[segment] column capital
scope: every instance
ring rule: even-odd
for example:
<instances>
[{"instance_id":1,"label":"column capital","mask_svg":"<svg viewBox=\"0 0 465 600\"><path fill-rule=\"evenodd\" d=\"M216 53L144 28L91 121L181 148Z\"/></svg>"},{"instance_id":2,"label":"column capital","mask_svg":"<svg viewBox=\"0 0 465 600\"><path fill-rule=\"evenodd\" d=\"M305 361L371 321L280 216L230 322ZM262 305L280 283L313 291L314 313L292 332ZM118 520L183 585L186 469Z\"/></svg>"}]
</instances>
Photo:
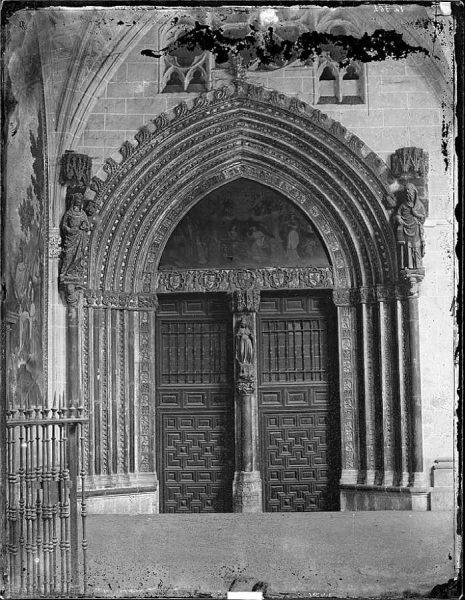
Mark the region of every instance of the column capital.
<instances>
[{"instance_id":1,"label":"column capital","mask_svg":"<svg viewBox=\"0 0 465 600\"><path fill-rule=\"evenodd\" d=\"M377 298L376 297L376 290L372 287L366 286L362 286L357 289L357 301L362 304L368 304L375 303Z\"/></svg>"},{"instance_id":2,"label":"column capital","mask_svg":"<svg viewBox=\"0 0 465 600\"><path fill-rule=\"evenodd\" d=\"M376 294L376 298L378 302L388 302L394 300L396 296L396 290L394 285L390 284L377 284L375 288Z\"/></svg>"},{"instance_id":3,"label":"column capital","mask_svg":"<svg viewBox=\"0 0 465 600\"><path fill-rule=\"evenodd\" d=\"M230 301L231 311L239 313L248 312L256 312L259 310L260 302L260 290L253 288L245 290L234 290L230 295Z\"/></svg>"},{"instance_id":4,"label":"column capital","mask_svg":"<svg viewBox=\"0 0 465 600\"><path fill-rule=\"evenodd\" d=\"M335 288L333 291L333 301L336 306L350 306L356 304L358 294L358 290L351 288Z\"/></svg>"}]
</instances>

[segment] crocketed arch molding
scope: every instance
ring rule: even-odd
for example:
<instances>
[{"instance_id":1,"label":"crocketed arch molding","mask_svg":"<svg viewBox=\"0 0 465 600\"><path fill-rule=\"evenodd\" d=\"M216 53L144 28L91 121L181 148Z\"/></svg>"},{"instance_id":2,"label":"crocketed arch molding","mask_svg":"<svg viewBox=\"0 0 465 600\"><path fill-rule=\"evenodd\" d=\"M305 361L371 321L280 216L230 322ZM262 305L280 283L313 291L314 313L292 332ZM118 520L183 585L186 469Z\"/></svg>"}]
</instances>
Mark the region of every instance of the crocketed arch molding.
<instances>
[{"instance_id":1,"label":"crocketed arch molding","mask_svg":"<svg viewBox=\"0 0 465 600\"><path fill-rule=\"evenodd\" d=\"M248 178L272 187L300 206L312 221L326 243L334 269L336 287L354 287L397 281L396 246L389 216L393 203L388 184L389 172L384 162L338 122L298 100L239 80L234 86L226 86L196 97L191 104L182 101L171 113L159 115L135 135L138 145L125 141L120 150L121 160L107 159L101 172L92 181L93 199L99 211L99 218L95 219L89 241L86 287L93 289L136 293L150 289L151 274L156 270L164 247L178 221L205 195L235 178Z\"/></svg>"}]
</instances>

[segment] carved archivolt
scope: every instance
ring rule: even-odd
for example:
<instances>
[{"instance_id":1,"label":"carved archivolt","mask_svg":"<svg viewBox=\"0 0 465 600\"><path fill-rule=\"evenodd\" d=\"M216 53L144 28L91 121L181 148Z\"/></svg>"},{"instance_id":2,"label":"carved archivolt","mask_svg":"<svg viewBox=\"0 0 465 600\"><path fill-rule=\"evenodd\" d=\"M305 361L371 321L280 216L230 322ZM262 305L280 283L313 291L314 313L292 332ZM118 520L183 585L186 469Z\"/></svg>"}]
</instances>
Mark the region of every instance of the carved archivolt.
<instances>
[{"instance_id":1,"label":"carved archivolt","mask_svg":"<svg viewBox=\"0 0 465 600\"><path fill-rule=\"evenodd\" d=\"M138 132L137 145L126 143L121 147L121 162L108 159L101 177L94 177L91 186L95 193L93 200L100 213L97 227L93 221L89 245L86 286L95 289L116 289L122 292L155 291L154 278L163 248L177 223L195 203L212 190L237 177L251 178L274 188L299 205L309 216L326 243L334 269L334 286L343 287L397 279L395 238L388 218L393 205L388 186L389 171L386 165L341 125L308 105L279 93L238 81L236 87L224 87L202 95L172 113L160 115Z\"/></svg>"}]
</instances>

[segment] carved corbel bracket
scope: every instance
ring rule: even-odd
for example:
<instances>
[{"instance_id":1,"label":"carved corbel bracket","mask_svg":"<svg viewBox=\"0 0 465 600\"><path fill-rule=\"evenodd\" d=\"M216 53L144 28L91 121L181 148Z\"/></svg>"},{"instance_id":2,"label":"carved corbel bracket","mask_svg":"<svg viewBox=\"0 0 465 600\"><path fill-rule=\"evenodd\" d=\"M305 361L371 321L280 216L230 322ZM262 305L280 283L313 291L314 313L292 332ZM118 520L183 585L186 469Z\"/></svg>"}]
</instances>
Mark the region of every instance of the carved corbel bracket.
<instances>
[{"instance_id":1,"label":"carved corbel bracket","mask_svg":"<svg viewBox=\"0 0 465 600\"><path fill-rule=\"evenodd\" d=\"M421 281L423 280L425 273L424 269L418 269L416 270L404 270L401 274L401 281L398 287L400 293L403 297L410 298L415 298L419 296L420 288Z\"/></svg>"},{"instance_id":2,"label":"carved corbel bracket","mask_svg":"<svg viewBox=\"0 0 465 600\"><path fill-rule=\"evenodd\" d=\"M84 289L80 283L66 282L60 282L60 288L63 294L66 304L71 307L78 305L82 297Z\"/></svg>"},{"instance_id":3,"label":"carved corbel bracket","mask_svg":"<svg viewBox=\"0 0 465 600\"><path fill-rule=\"evenodd\" d=\"M230 296L230 303L232 312L240 313L249 312L256 312L259 310L260 302L260 290L256 289L250 289L246 290L234 290Z\"/></svg>"},{"instance_id":4,"label":"carved corbel bracket","mask_svg":"<svg viewBox=\"0 0 465 600\"><path fill-rule=\"evenodd\" d=\"M252 395L255 391L256 387L255 386L255 381L253 377L245 378L239 378L236 384L236 389L239 395L243 396L244 395Z\"/></svg>"}]
</instances>

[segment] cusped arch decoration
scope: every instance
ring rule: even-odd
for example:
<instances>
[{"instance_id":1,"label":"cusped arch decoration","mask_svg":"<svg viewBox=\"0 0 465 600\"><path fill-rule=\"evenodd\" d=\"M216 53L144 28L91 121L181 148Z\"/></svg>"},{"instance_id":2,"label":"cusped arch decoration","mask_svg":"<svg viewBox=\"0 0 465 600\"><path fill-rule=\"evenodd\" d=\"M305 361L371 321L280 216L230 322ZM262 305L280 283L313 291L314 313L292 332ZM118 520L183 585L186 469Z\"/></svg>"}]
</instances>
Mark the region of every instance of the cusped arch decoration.
<instances>
[{"instance_id":1,"label":"cusped arch decoration","mask_svg":"<svg viewBox=\"0 0 465 600\"><path fill-rule=\"evenodd\" d=\"M167 114L163 113L141 128L136 135L137 145L126 141L116 157L107 159L102 171L92 181L93 197L89 199L98 211L89 240L86 287L94 290L136 293L155 291L156 272L163 248L180 219L205 195L228 182L241 177L263 183L281 193L298 205L315 225L327 246L334 269L334 286L345 288L388 283L397 281L396 244L388 218L394 202L389 189L389 171L385 163L339 123L321 112L296 99L239 80L235 86L228 86L197 96L191 105L183 102Z\"/></svg>"}]
</instances>

